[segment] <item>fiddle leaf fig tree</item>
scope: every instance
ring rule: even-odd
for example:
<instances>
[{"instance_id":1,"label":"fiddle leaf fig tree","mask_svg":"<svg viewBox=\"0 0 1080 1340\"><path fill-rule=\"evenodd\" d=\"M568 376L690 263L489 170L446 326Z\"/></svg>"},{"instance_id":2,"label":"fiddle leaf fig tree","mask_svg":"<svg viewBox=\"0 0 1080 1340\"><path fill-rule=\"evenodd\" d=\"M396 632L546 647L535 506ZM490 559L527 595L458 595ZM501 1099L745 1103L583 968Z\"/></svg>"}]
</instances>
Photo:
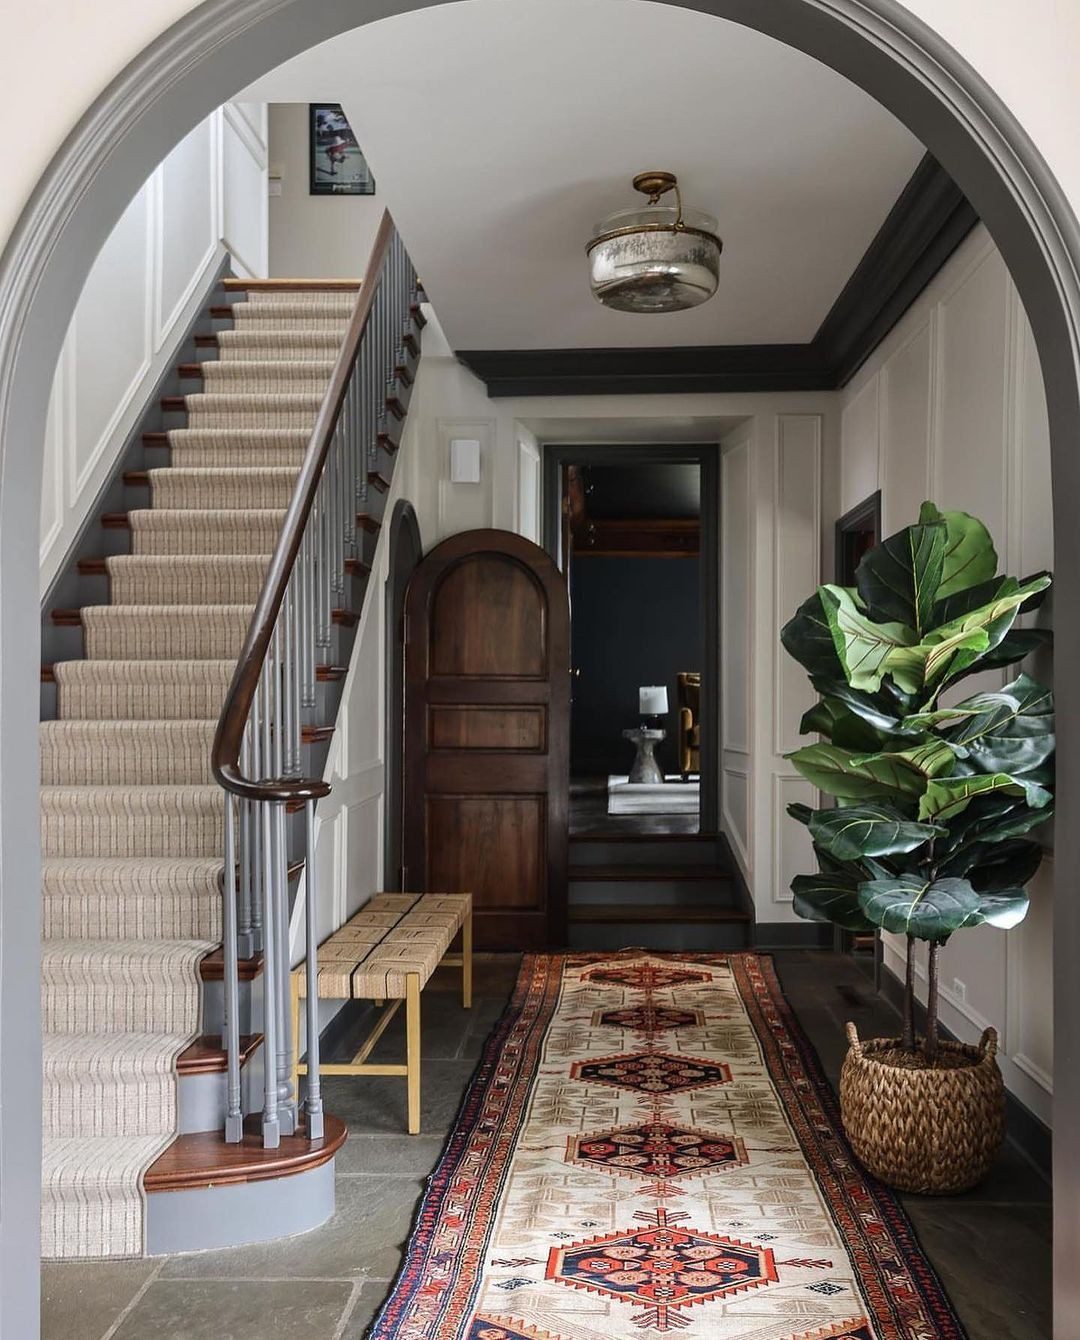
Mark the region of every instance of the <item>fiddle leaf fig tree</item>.
<instances>
[{"instance_id":1,"label":"fiddle leaf fig tree","mask_svg":"<svg viewBox=\"0 0 1080 1340\"><path fill-rule=\"evenodd\" d=\"M836 801L830 808L791 805L789 815L809 829L819 869L793 879L795 912L854 931L883 929L908 939L903 1046L914 1052L914 945L920 939L929 945L929 989L924 1053L931 1064L938 1052L937 952L956 931L983 923L1006 929L1021 922L1028 908L1027 886L1039 867L1043 848L1029 835L1051 816L1055 738L1052 692L1021 671L1002 688L963 696L962 680L981 671L1014 666L1052 639L1048 630L1015 627L1019 614L1037 608L1052 581L1046 572L1021 580L997 574L997 556L986 526L965 512L941 512L927 501L916 522L886 539L862 557L852 589L826 584L801 606L780 633L783 646L807 672L821 700L802 718L801 734L821 737L787 756L802 776Z\"/></svg>"}]
</instances>

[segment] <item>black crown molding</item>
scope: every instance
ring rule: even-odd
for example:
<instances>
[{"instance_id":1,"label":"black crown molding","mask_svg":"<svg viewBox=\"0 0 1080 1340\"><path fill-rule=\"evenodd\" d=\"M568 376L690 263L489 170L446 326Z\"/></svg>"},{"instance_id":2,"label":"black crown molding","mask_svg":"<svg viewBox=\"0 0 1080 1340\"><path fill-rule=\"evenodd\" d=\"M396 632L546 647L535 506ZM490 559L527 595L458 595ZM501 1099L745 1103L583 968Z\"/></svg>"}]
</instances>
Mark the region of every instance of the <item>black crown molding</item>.
<instances>
[{"instance_id":1,"label":"black crown molding","mask_svg":"<svg viewBox=\"0 0 1080 1340\"><path fill-rule=\"evenodd\" d=\"M929 153L921 161L811 341L803 344L460 351L457 358L485 383L489 397L610 394L754 392L836 390L850 380L978 222L978 216L959 188Z\"/></svg>"}]
</instances>

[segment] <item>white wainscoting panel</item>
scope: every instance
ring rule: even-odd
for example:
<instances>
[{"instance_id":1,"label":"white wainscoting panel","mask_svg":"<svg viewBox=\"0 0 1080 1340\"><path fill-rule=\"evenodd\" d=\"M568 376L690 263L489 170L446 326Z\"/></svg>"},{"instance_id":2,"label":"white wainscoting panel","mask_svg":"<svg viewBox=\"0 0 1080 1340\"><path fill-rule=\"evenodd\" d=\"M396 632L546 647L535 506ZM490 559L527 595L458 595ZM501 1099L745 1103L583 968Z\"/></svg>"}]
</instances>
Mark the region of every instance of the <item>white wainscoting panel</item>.
<instances>
[{"instance_id":1,"label":"white wainscoting panel","mask_svg":"<svg viewBox=\"0 0 1080 1340\"><path fill-rule=\"evenodd\" d=\"M1053 566L1049 434L1041 371L1030 330L1012 280L987 233L980 227L959 249L846 390L842 424L842 460L861 489L880 463L885 533L910 523L922 497L978 515L991 527L1002 567L1018 575ZM956 934L942 953L942 1022L960 1036L974 1041L988 1022L1000 1032L1002 1069L1010 1089L1044 1121L1050 1122L1052 1082L1052 859L1046 861L1031 889L1032 908L1026 921L1008 933L985 927ZM895 974L903 976L903 939L885 936L886 963ZM955 697L1000 684L1001 674L969 678L950 693ZM1043 681L1053 682L1052 658L1039 655L1030 669ZM871 431L868 405L880 403L880 448ZM1052 626L1052 607L1033 617ZM925 992L925 974L919 975L919 990ZM844 501L859 501L851 488Z\"/></svg>"},{"instance_id":2,"label":"white wainscoting panel","mask_svg":"<svg viewBox=\"0 0 1080 1340\"><path fill-rule=\"evenodd\" d=\"M859 375L858 388L844 404L841 415L841 474L840 507L842 515L879 489L879 384L877 376L864 381Z\"/></svg>"},{"instance_id":3,"label":"white wainscoting panel","mask_svg":"<svg viewBox=\"0 0 1080 1340\"><path fill-rule=\"evenodd\" d=\"M774 773L772 793L772 830L774 839L773 862L773 887L772 896L775 903L788 904L792 902L791 882L796 875L814 873L818 867L806 826L786 814L788 805L796 803L816 808L820 798L816 789L798 774Z\"/></svg>"},{"instance_id":4,"label":"white wainscoting panel","mask_svg":"<svg viewBox=\"0 0 1080 1340\"><path fill-rule=\"evenodd\" d=\"M54 378L44 453L40 582L43 594L55 576L113 468L118 455L143 412L149 394L173 361L203 292L229 245L222 230L223 210L242 251L236 266L242 274L266 274L265 135L260 141L258 127L266 119L252 103L242 113L220 108L193 130L159 166L129 204L96 258L76 306Z\"/></svg>"},{"instance_id":5,"label":"white wainscoting panel","mask_svg":"<svg viewBox=\"0 0 1080 1340\"><path fill-rule=\"evenodd\" d=\"M782 415L777 418L775 453L773 514L774 552L773 556L774 602L777 638L774 651L773 704L773 753L781 755L800 747L799 722L804 712L814 703L815 695L804 670L779 644L779 631L800 605L816 590L820 579L821 417L814 415Z\"/></svg>"}]
</instances>

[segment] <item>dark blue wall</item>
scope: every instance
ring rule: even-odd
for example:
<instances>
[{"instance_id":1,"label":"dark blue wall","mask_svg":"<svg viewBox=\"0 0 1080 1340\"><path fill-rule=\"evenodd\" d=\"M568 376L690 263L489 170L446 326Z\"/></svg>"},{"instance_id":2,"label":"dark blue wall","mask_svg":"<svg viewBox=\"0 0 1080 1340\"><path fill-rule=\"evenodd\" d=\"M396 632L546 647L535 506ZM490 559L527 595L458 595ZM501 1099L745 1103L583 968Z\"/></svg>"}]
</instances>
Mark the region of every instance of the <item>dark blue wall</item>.
<instances>
[{"instance_id":1,"label":"dark blue wall","mask_svg":"<svg viewBox=\"0 0 1080 1340\"><path fill-rule=\"evenodd\" d=\"M677 770L675 677L678 671L703 670L699 558L591 557L573 559L571 566L572 629L572 664L581 673L573 682L571 769L574 776L598 776L629 771L634 746L622 739L621 731L638 723L638 687L645 684L667 685L670 711L663 725L669 734L657 755L666 772Z\"/></svg>"}]
</instances>

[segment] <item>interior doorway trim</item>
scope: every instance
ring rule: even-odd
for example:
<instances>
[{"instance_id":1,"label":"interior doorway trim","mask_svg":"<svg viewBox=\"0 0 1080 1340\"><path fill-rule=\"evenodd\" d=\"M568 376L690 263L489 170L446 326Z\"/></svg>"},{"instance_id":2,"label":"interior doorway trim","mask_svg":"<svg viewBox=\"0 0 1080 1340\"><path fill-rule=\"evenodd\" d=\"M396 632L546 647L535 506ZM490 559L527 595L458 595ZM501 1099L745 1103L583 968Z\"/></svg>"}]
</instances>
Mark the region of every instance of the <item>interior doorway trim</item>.
<instances>
[{"instance_id":1,"label":"interior doorway trim","mask_svg":"<svg viewBox=\"0 0 1080 1340\"><path fill-rule=\"evenodd\" d=\"M383 888L388 891L400 891L403 860L404 735L405 691L404 632L405 599L409 581L423 554L420 528L413 505L401 498L394 506L388 529L388 573L384 590L384 743Z\"/></svg>"},{"instance_id":2,"label":"interior doorway trim","mask_svg":"<svg viewBox=\"0 0 1080 1340\"><path fill-rule=\"evenodd\" d=\"M563 467L568 465L591 466L609 465L692 464L699 467L700 524L701 632L704 650L700 700L701 708L700 831L718 833L721 828L719 785L720 733L720 621L719 444L621 444L585 445L542 444L542 543L555 562L560 565L562 516L561 511Z\"/></svg>"},{"instance_id":3,"label":"interior doorway trim","mask_svg":"<svg viewBox=\"0 0 1080 1340\"><path fill-rule=\"evenodd\" d=\"M32 835L38 824L36 699L39 671L38 553L41 452L52 375L74 304L96 254L131 197L161 159L212 108L291 56L364 23L425 6L429 0L205 0L142 50L92 104L64 141L32 193L0 257L0 908L0 1109L5 1115L0 1147L0 1331L30 1338L37 1330L40 1028L35 1005L39 973L39 902L25 892L40 887L40 855ZM802 51L847 77L894 113L942 163L983 219L1011 272L1035 336L1046 388L1052 450L1057 588L1057 655L1062 666L1080 663L1080 529L1073 522L1080 477L1080 225L1065 193L1023 127L990 85L949 42L896 0L661 0L738 22ZM1058 809L1054 952L1055 1126L1066 1133L1080 1125L1080 978L1074 969L1080 914L1070 876L1080 863L1080 689L1064 675L1058 687ZM1062 1336L1080 1313L1080 1214L1080 1140L1055 1141L1055 1311Z\"/></svg>"}]
</instances>

